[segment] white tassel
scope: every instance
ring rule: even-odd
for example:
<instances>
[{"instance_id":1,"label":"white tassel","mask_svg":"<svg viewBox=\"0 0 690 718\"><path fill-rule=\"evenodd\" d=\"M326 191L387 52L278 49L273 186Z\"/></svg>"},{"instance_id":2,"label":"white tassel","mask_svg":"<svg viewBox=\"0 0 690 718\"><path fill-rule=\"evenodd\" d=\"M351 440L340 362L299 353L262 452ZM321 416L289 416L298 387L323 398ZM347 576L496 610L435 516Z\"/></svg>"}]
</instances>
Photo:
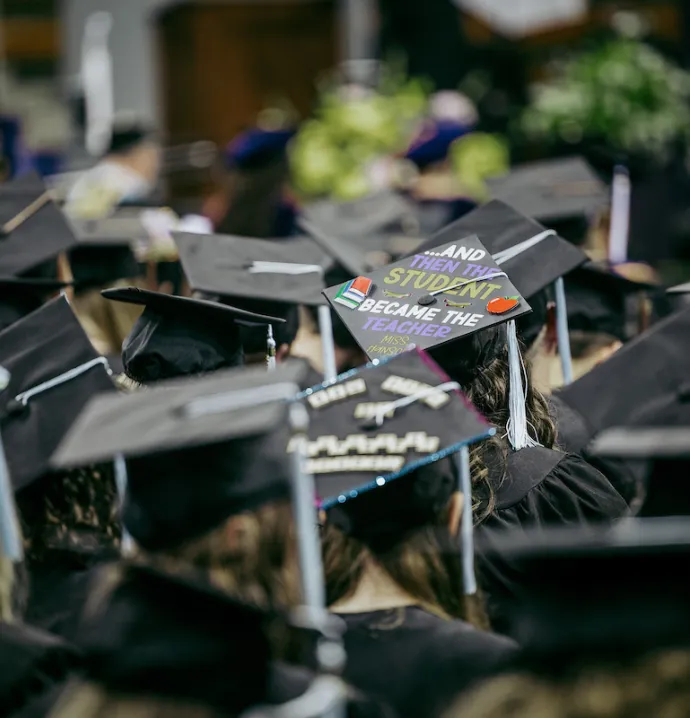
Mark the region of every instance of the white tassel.
<instances>
[{"instance_id":1,"label":"white tassel","mask_svg":"<svg viewBox=\"0 0 690 718\"><path fill-rule=\"evenodd\" d=\"M516 324L512 319L506 325L509 363L509 419L506 426L508 439L513 449L518 450L529 447L539 446L538 442L529 435L526 411L527 378L518 342Z\"/></svg>"}]
</instances>

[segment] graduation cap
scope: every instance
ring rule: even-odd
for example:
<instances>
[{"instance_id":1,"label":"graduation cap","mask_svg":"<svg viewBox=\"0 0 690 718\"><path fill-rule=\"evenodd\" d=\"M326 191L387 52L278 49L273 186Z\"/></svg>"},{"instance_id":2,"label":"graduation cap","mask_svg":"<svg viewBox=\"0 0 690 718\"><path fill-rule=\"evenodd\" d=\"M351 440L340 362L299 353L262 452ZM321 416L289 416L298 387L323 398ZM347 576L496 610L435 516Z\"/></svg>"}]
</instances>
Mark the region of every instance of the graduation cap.
<instances>
[{"instance_id":1,"label":"graduation cap","mask_svg":"<svg viewBox=\"0 0 690 718\"><path fill-rule=\"evenodd\" d=\"M686 568L690 569L690 522L685 519L666 519L662 521L631 519L611 528L577 527L521 532L506 531L502 536L494 534L491 545L482 548L488 558L495 553L510 564L521 575L518 600L512 601L511 633L523 649L523 662L541 674L557 675L582 662L589 664L630 658L664 647L687 646L690 636L687 607L690 598ZM583 590L586 590L586 602L583 606Z\"/></svg>"},{"instance_id":2,"label":"graduation cap","mask_svg":"<svg viewBox=\"0 0 690 718\"><path fill-rule=\"evenodd\" d=\"M54 279L46 278L16 277L0 277L0 332L37 309L43 304L47 296L55 293L69 286L69 283Z\"/></svg>"},{"instance_id":3,"label":"graduation cap","mask_svg":"<svg viewBox=\"0 0 690 718\"><path fill-rule=\"evenodd\" d=\"M345 707L345 686L332 675L325 681L307 669L290 666L274 659L270 636L278 624L293 636L322 647L333 635L342 633L340 619L330 616L326 630L305 629L296 617L251 606L230 597L225 592L210 585L206 578L194 572L174 576L142 565L127 565L105 608L85 620L80 631L80 645L86 657L88 679L120 695L148 695L208 708L226 715L266 715L256 706L268 706L266 714L302 717L339 714ZM339 690L324 690L325 685L337 683ZM333 702L332 711L325 708Z\"/></svg>"},{"instance_id":4,"label":"graduation cap","mask_svg":"<svg viewBox=\"0 0 690 718\"><path fill-rule=\"evenodd\" d=\"M152 695L205 706L234 715L267 700L270 683L272 649L267 631L275 616L230 598L226 593L209 585L194 574L175 577L144 566L131 565L123 567L123 576L109 597L105 608L85 620L80 631L80 646L86 658L88 679L120 695Z\"/></svg>"},{"instance_id":5,"label":"graduation cap","mask_svg":"<svg viewBox=\"0 0 690 718\"><path fill-rule=\"evenodd\" d=\"M53 201L43 182L37 174L30 173L10 182L0 185L0 277L20 276L71 248L77 240L68 222L61 211Z\"/></svg>"},{"instance_id":6,"label":"graduation cap","mask_svg":"<svg viewBox=\"0 0 690 718\"><path fill-rule=\"evenodd\" d=\"M683 401L690 381L690 365L687 360L690 331L690 307L668 316L626 344L606 361L598 365L574 383L557 391L555 395L581 418L582 428L591 439L606 429L621 426L629 426L641 421L648 423L670 416Z\"/></svg>"},{"instance_id":7,"label":"graduation cap","mask_svg":"<svg viewBox=\"0 0 690 718\"><path fill-rule=\"evenodd\" d=\"M99 287L126 278L133 278L140 275L140 269L135 254L135 240L145 233L138 219L113 217L103 219L91 220L72 220L72 225L78 238L78 243L70 252L70 260L75 286L79 288Z\"/></svg>"},{"instance_id":8,"label":"graduation cap","mask_svg":"<svg viewBox=\"0 0 690 718\"><path fill-rule=\"evenodd\" d=\"M505 202L523 214L550 227L565 221L582 218L589 220L609 203L609 190L585 160L579 156L530 163L514 167L507 176L487 179L487 185L493 198Z\"/></svg>"},{"instance_id":9,"label":"graduation cap","mask_svg":"<svg viewBox=\"0 0 690 718\"><path fill-rule=\"evenodd\" d=\"M43 477L50 469L50 457L90 397L97 392L115 391L106 360L96 352L65 298L60 296L0 333L0 364L8 370L11 377L8 387L0 397L0 421L11 478L16 492Z\"/></svg>"},{"instance_id":10,"label":"graduation cap","mask_svg":"<svg viewBox=\"0 0 690 718\"><path fill-rule=\"evenodd\" d=\"M396 541L406 531L433 520L457 489L465 494L462 536L464 583L467 594L476 590L473 568L472 509L468 445L490 436L495 432L462 395L459 389L423 351L414 348L388 360L376 360L367 367L342 374L337 381L307 390L300 396L310 413L309 442L306 449L307 471L315 477L316 489L322 508L329 511L330 519L343 530L368 542ZM441 461L460 452L456 464Z\"/></svg>"},{"instance_id":11,"label":"graduation cap","mask_svg":"<svg viewBox=\"0 0 690 718\"><path fill-rule=\"evenodd\" d=\"M289 496L289 470L285 458L288 407L285 400L294 394L304 368L291 365L271 373L255 369L224 371L200 379L165 382L144 392L123 395L95 397L87 406L52 459L56 467L72 467L121 456L127 460L128 482L123 516L126 529L144 548L155 550L176 545L210 530L230 515L278 498Z\"/></svg>"},{"instance_id":12,"label":"graduation cap","mask_svg":"<svg viewBox=\"0 0 690 718\"><path fill-rule=\"evenodd\" d=\"M104 290L101 295L110 300L139 305L146 307L123 344L123 363L128 376L138 382L146 384L165 379L200 374L242 364L242 348L238 320L269 324L284 322L281 318L267 316L210 301L174 296L132 287Z\"/></svg>"},{"instance_id":13,"label":"graduation cap","mask_svg":"<svg viewBox=\"0 0 690 718\"><path fill-rule=\"evenodd\" d=\"M230 301L235 305L251 310L257 307L288 319L291 312L294 326L297 305L324 306L327 312L319 312L321 327L326 375L330 378L335 377L335 364L330 317L322 292L324 285L322 264L294 262L293 247L288 243L231 236L175 233L174 238L178 248L181 262L192 288ZM268 341L275 340L272 334Z\"/></svg>"},{"instance_id":14,"label":"graduation cap","mask_svg":"<svg viewBox=\"0 0 690 718\"><path fill-rule=\"evenodd\" d=\"M654 289L652 285L632 281L619 274L611 266L590 261L570 273L564 280L567 301L568 323L570 331L608 334L624 342L630 338L628 321L630 298L636 294Z\"/></svg>"},{"instance_id":15,"label":"graduation cap","mask_svg":"<svg viewBox=\"0 0 690 718\"><path fill-rule=\"evenodd\" d=\"M424 251L437 242L441 242L460 234L476 234L489 252L511 278L521 295L527 299L534 310L534 315L527 316L518 322L519 332L527 344L534 341L547 321L548 289L553 285L556 304L559 351L567 384L572 378L567 319L567 306L562 278L587 261L587 257L583 252L542 225L501 201L494 200L478 208L436 234L419 247L417 251Z\"/></svg>"}]
</instances>

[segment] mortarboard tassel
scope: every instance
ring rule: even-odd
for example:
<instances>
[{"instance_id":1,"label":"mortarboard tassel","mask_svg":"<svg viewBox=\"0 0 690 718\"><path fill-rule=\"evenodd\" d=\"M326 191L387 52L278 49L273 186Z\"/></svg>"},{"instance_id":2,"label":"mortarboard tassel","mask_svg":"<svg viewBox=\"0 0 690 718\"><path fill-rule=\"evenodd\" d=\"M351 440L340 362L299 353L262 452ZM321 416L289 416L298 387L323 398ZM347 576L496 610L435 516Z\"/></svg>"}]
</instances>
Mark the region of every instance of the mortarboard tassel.
<instances>
[{"instance_id":1,"label":"mortarboard tassel","mask_svg":"<svg viewBox=\"0 0 690 718\"><path fill-rule=\"evenodd\" d=\"M529 447L539 446L538 442L529 435L526 414L526 385L528 380L521 355L517 334L516 322L512 320L506 323L506 327L509 367L509 418L507 424L507 435L512 448L516 451Z\"/></svg>"},{"instance_id":2,"label":"mortarboard tassel","mask_svg":"<svg viewBox=\"0 0 690 718\"><path fill-rule=\"evenodd\" d=\"M566 298L563 278L559 277L554 284L554 288L556 300L556 312L557 334L558 347L564 383L566 385L573 383L573 376L572 359L569 335Z\"/></svg>"},{"instance_id":3,"label":"mortarboard tassel","mask_svg":"<svg viewBox=\"0 0 690 718\"><path fill-rule=\"evenodd\" d=\"M271 324L267 324L267 352L266 359L268 371L276 371L276 342L273 335L273 328Z\"/></svg>"},{"instance_id":4,"label":"mortarboard tassel","mask_svg":"<svg viewBox=\"0 0 690 718\"><path fill-rule=\"evenodd\" d=\"M612 189L611 214L609 232L609 259L611 263L616 264L627 262L630 213L631 185L629 174L626 168L622 166L616 166L614 173Z\"/></svg>"},{"instance_id":5,"label":"mortarboard tassel","mask_svg":"<svg viewBox=\"0 0 690 718\"><path fill-rule=\"evenodd\" d=\"M124 457L120 454L115 457L114 462L114 469L116 486L119 502L120 510L124 504L126 493L128 480L126 463ZM133 540L126 530L125 531L124 524L121 528L121 554L126 556L132 553L134 546Z\"/></svg>"},{"instance_id":6,"label":"mortarboard tassel","mask_svg":"<svg viewBox=\"0 0 690 718\"><path fill-rule=\"evenodd\" d=\"M474 546L473 523L472 494L469 448L465 445L456 456L456 464L458 471L459 489L463 496L463 507L461 523L461 549L464 595L473 595L477 593L477 585L474 567Z\"/></svg>"}]
</instances>

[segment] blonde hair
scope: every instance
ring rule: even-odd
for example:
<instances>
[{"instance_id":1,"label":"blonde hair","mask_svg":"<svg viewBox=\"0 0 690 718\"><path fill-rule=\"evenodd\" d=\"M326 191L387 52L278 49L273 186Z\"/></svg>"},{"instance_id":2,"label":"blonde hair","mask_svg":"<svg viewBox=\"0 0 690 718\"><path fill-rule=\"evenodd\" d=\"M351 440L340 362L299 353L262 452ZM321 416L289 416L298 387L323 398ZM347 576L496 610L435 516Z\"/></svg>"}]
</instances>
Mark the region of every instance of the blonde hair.
<instances>
[{"instance_id":1,"label":"blonde hair","mask_svg":"<svg viewBox=\"0 0 690 718\"><path fill-rule=\"evenodd\" d=\"M551 680L524 673L515 673L492 679L458 701L445 718L679 718L690 714L690 650L663 650L621 665L582 667L561 680Z\"/></svg>"},{"instance_id":2,"label":"blonde hair","mask_svg":"<svg viewBox=\"0 0 690 718\"><path fill-rule=\"evenodd\" d=\"M145 696L128 697L108 693L98 686L91 683L78 681L70 684L56 705L50 713L48 718L230 718L201 705L181 703L178 699L167 699Z\"/></svg>"},{"instance_id":3,"label":"blonde hair","mask_svg":"<svg viewBox=\"0 0 690 718\"><path fill-rule=\"evenodd\" d=\"M14 567L12 562L4 556L0 556L0 622L9 623L13 621L13 598L14 576Z\"/></svg>"}]
</instances>

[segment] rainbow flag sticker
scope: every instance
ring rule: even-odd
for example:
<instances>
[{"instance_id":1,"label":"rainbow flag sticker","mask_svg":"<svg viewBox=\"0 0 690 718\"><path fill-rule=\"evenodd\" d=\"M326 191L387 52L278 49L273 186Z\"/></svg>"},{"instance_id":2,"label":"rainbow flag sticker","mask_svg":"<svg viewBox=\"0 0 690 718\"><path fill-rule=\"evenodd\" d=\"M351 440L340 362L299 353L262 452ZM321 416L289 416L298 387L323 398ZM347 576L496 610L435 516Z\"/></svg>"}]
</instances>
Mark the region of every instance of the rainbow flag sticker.
<instances>
[{"instance_id":1,"label":"rainbow flag sticker","mask_svg":"<svg viewBox=\"0 0 690 718\"><path fill-rule=\"evenodd\" d=\"M333 300L351 309L357 309L370 293L373 286L372 280L365 277L359 276L343 285Z\"/></svg>"}]
</instances>

